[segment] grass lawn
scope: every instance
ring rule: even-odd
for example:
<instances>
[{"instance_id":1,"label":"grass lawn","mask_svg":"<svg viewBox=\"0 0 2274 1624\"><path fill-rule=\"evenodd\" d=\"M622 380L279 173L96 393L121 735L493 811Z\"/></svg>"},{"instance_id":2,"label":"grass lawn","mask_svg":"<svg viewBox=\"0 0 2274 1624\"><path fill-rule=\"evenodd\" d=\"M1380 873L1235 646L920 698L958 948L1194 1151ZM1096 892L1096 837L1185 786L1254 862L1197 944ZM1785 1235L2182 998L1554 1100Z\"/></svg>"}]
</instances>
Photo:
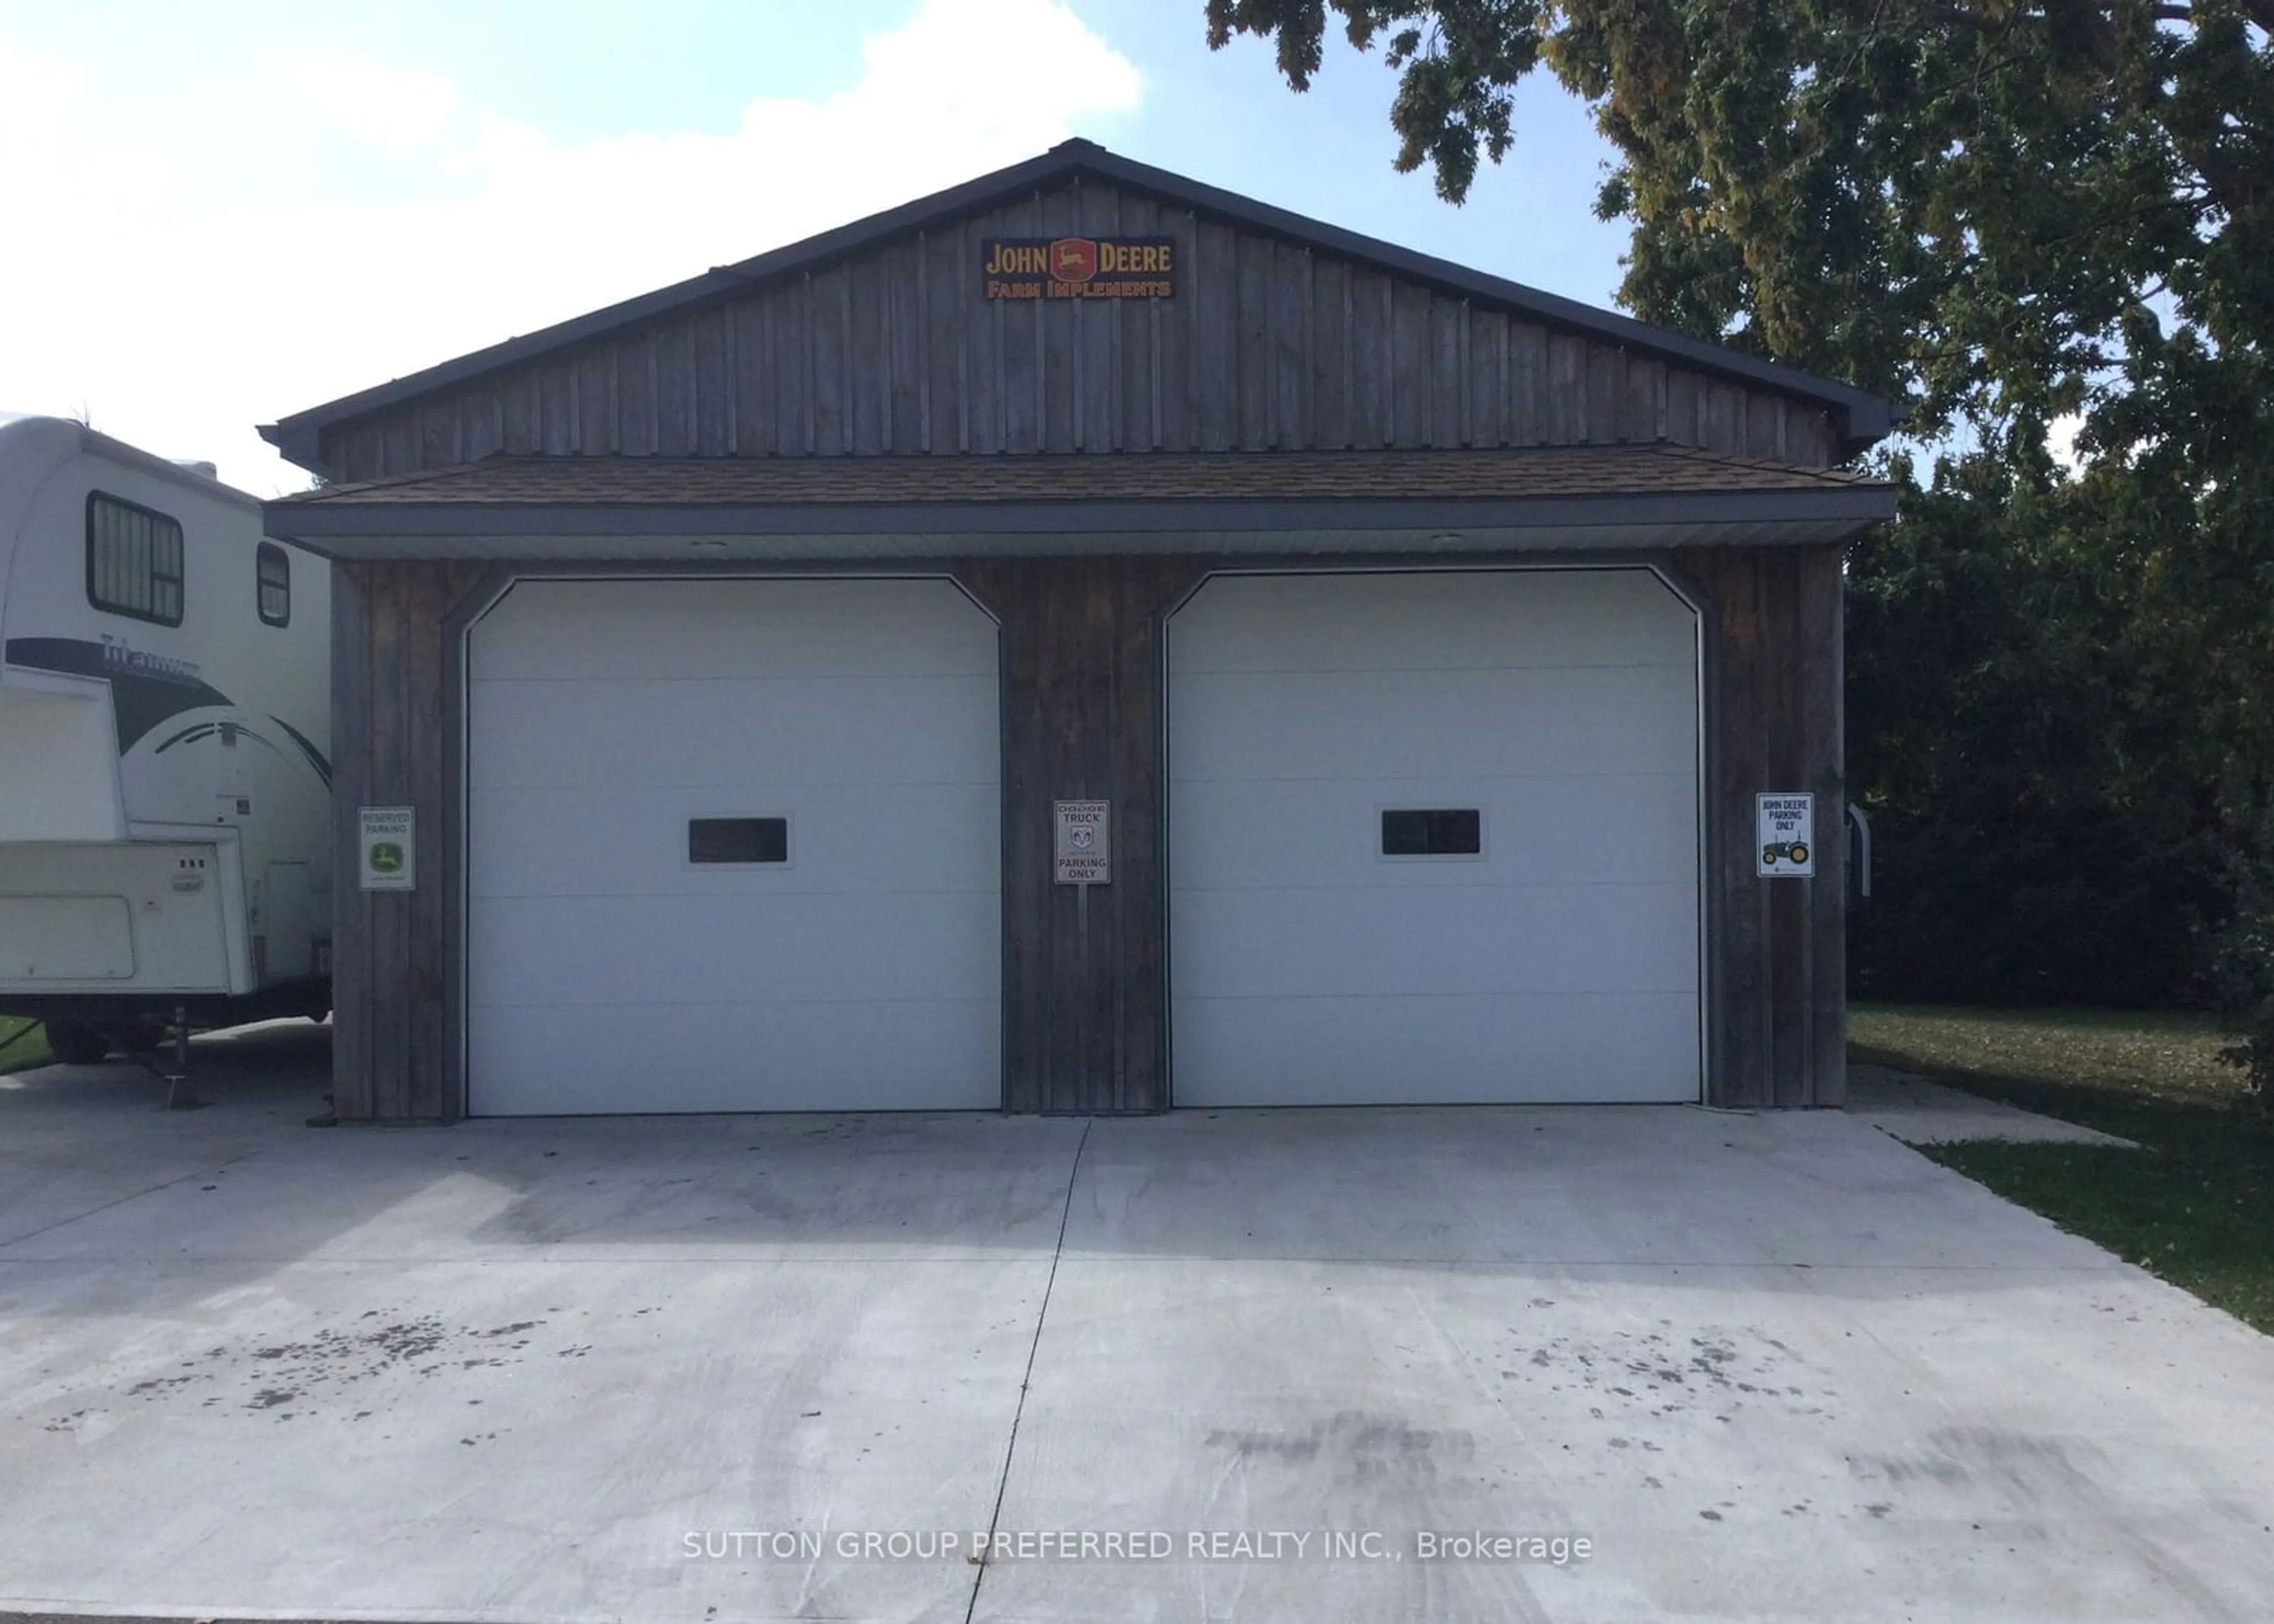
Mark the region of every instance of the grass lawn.
<instances>
[{"instance_id":1,"label":"grass lawn","mask_svg":"<svg viewBox=\"0 0 2274 1624\"><path fill-rule=\"evenodd\" d=\"M0 1051L0 1074L46 1064L51 1056L43 1031L26 1037ZM6 1043L22 1029L38 1024L7 1017L0 1017L0 1043Z\"/></svg>"},{"instance_id":2,"label":"grass lawn","mask_svg":"<svg viewBox=\"0 0 2274 1624\"><path fill-rule=\"evenodd\" d=\"M2251 1101L2239 1071L2217 1058L2226 1040L2209 1019L2183 1016L2063 1011L1997 1011L1858 1004L1851 1010L1850 1051L1855 1060L1894 1067L2137 1141L2142 1151L2082 1146L1965 1143L1924 1147L1923 1153L2267 1332L2274 1335L2274 1119Z\"/></svg>"}]
</instances>

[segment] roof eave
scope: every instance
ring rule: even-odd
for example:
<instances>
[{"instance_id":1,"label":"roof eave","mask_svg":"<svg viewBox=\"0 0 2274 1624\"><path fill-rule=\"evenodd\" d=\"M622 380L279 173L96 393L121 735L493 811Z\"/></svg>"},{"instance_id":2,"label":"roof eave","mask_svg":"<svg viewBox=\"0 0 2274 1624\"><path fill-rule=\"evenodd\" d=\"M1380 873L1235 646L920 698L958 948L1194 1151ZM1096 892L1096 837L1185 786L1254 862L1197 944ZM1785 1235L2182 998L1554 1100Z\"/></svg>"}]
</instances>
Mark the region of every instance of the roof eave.
<instances>
[{"instance_id":1,"label":"roof eave","mask_svg":"<svg viewBox=\"0 0 2274 1624\"><path fill-rule=\"evenodd\" d=\"M1800 526L1857 530L1895 515L1892 486L1860 485L1796 490L1511 497L1039 500L990 503L792 503L748 504L273 501L264 511L268 533L335 558L407 557L403 544L448 543L452 557L528 557L544 544L597 538L794 538L819 539L887 537L961 538L983 553L988 538L1112 537L1170 540L1181 536L1348 531L1456 534L1467 531L1698 530L1703 527Z\"/></svg>"}]
</instances>

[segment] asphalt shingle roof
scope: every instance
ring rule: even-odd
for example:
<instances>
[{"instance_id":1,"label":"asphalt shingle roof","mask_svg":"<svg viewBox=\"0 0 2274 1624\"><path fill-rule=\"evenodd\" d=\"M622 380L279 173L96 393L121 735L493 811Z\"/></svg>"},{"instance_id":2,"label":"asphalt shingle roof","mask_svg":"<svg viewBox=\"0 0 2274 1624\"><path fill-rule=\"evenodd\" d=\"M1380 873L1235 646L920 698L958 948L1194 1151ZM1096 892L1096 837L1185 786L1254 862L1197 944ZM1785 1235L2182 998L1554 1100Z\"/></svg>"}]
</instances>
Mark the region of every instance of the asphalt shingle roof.
<instances>
[{"instance_id":1,"label":"asphalt shingle roof","mask_svg":"<svg viewBox=\"0 0 2274 1624\"><path fill-rule=\"evenodd\" d=\"M478 462L313 491L289 500L287 505L331 508L416 505L716 506L1111 501L1503 499L1886 488L1881 482L1856 473L1723 455L1669 444L1610 447L1256 453L1152 453L1073 455L840 456L795 458L493 457Z\"/></svg>"}]
</instances>

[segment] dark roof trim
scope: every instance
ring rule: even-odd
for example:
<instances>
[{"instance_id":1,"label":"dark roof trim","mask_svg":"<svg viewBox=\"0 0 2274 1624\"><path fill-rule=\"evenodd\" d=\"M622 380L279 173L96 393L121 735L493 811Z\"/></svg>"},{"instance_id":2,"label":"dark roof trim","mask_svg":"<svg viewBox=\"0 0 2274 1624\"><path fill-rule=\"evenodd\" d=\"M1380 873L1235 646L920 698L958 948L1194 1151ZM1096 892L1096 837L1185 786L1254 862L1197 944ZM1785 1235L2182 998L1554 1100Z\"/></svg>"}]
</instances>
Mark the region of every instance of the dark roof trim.
<instances>
[{"instance_id":1,"label":"dark roof trim","mask_svg":"<svg viewBox=\"0 0 2274 1624\"><path fill-rule=\"evenodd\" d=\"M1792 490L1514 498L1024 501L1011 503L683 505L610 503L538 504L457 503L313 504L284 500L266 505L267 533L317 547L328 538L484 537L853 536L878 534L994 535L1412 529L1517 528L1839 523L1863 525L1894 518L1896 495L1891 485L1864 485Z\"/></svg>"},{"instance_id":2,"label":"dark roof trim","mask_svg":"<svg viewBox=\"0 0 2274 1624\"><path fill-rule=\"evenodd\" d=\"M1887 401L1849 385L1753 357L1323 222L1111 154L1091 141L1077 139L1062 143L1044 154L748 259L477 351L260 426L260 434L292 462L320 473L319 437L330 425L770 280L819 267L877 243L978 211L1003 199L1084 175L1147 192L1210 217L1373 263L1380 268L1507 306L1551 326L1649 351L1698 370L1823 403L1842 413L1841 438L1850 448L1868 445L1889 432L1894 420Z\"/></svg>"}]
</instances>

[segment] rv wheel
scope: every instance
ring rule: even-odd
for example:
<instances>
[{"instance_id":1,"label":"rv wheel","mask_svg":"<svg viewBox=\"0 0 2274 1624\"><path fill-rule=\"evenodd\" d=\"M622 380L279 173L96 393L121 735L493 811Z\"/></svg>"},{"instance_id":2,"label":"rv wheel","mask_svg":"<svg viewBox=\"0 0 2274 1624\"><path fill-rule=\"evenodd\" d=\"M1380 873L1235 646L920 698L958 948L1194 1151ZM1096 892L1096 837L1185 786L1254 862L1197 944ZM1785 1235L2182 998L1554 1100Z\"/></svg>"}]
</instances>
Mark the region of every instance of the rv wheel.
<instances>
[{"instance_id":1,"label":"rv wheel","mask_svg":"<svg viewBox=\"0 0 2274 1624\"><path fill-rule=\"evenodd\" d=\"M45 1022L49 1045L56 1059L64 1064L80 1065L98 1064L109 1053L109 1045L104 1036L91 1027L79 1022L65 1020Z\"/></svg>"}]
</instances>

